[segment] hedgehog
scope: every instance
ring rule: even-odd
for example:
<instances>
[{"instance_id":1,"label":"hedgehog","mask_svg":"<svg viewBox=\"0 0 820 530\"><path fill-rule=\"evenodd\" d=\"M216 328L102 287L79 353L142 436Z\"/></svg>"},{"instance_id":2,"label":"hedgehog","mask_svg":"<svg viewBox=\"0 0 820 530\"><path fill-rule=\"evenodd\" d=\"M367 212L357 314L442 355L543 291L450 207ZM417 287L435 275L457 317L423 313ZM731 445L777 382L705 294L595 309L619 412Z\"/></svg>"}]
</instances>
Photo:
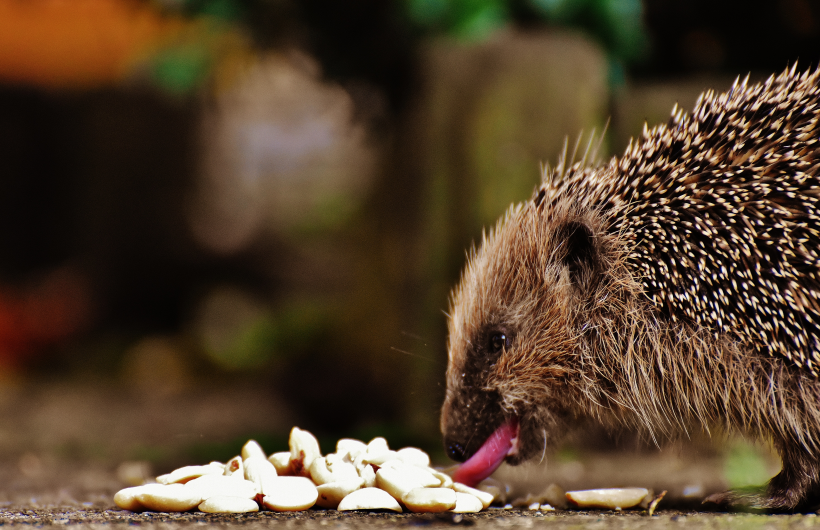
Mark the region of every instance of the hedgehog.
<instances>
[{"instance_id":1,"label":"hedgehog","mask_svg":"<svg viewBox=\"0 0 820 530\"><path fill-rule=\"evenodd\" d=\"M600 166L570 159L545 172L531 199L511 208L470 253L459 283L451 294L448 315L448 362L441 428L447 453L462 464L455 479L468 484L478 483L504 461L514 465L541 456L573 428L591 421L615 432L629 429L655 441L688 435L694 429L734 433L768 441L781 457L783 469L752 497L729 491L711 498L724 504L749 503L775 511L793 511L820 506L820 136L820 70L799 72L793 67L756 85L739 78L726 93L704 92L690 116L676 106L668 123L643 132L640 141L631 141L623 156Z\"/></svg>"}]
</instances>

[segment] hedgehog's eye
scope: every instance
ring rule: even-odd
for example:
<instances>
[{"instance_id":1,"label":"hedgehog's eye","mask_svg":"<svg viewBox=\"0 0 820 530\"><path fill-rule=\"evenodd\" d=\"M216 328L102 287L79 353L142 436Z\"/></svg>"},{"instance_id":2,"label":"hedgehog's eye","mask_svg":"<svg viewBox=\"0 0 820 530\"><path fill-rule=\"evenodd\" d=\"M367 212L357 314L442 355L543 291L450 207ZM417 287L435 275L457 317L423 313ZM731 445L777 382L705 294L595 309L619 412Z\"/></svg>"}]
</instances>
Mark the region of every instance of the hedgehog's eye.
<instances>
[{"instance_id":1,"label":"hedgehog's eye","mask_svg":"<svg viewBox=\"0 0 820 530\"><path fill-rule=\"evenodd\" d=\"M491 353L497 353L501 352L505 348L509 348L511 343L510 339L505 333L501 332L496 332L490 336L489 344L489 348Z\"/></svg>"}]
</instances>

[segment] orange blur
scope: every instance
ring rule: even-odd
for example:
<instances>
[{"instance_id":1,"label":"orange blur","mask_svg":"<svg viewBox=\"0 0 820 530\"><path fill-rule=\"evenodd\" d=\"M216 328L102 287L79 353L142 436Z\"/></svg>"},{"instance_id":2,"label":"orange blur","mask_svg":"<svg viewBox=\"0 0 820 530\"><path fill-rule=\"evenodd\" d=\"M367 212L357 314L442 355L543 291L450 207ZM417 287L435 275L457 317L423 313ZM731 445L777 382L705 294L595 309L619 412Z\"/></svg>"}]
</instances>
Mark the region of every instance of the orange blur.
<instances>
[{"instance_id":1,"label":"orange blur","mask_svg":"<svg viewBox=\"0 0 820 530\"><path fill-rule=\"evenodd\" d=\"M124 78L133 67L135 61L155 47L164 39L178 32L183 24L181 20L164 16L149 5L132 0L0 0L0 81L30 84L54 88L71 87L81 88L115 83Z\"/></svg>"}]
</instances>

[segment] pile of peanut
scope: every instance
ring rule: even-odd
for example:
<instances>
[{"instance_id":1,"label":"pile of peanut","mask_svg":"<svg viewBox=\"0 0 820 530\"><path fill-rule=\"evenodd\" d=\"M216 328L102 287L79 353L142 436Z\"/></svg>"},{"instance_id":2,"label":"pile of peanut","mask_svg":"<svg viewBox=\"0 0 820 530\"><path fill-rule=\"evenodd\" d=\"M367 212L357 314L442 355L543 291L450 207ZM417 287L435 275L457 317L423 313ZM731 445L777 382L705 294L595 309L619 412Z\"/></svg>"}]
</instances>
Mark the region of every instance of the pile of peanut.
<instances>
[{"instance_id":1,"label":"pile of peanut","mask_svg":"<svg viewBox=\"0 0 820 530\"><path fill-rule=\"evenodd\" d=\"M236 513L255 512L263 508L275 511L299 511L317 507L341 510L390 510L401 513L404 508L414 512L439 512L474 513L486 508L494 501L494 494L456 483L447 475L430 467L429 456L419 449L408 447L395 451L390 449L385 439L378 437L367 443L352 439L339 439L334 453L322 457L318 442L310 432L294 427L289 440L290 451L275 453L268 457L257 442L250 440L242 448L241 455L233 458L225 464L217 462L199 466L187 466L156 478L156 482L121 490L113 497L116 505L125 510L175 512L197 509L211 513Z\"/></svg>"}]
</instances>

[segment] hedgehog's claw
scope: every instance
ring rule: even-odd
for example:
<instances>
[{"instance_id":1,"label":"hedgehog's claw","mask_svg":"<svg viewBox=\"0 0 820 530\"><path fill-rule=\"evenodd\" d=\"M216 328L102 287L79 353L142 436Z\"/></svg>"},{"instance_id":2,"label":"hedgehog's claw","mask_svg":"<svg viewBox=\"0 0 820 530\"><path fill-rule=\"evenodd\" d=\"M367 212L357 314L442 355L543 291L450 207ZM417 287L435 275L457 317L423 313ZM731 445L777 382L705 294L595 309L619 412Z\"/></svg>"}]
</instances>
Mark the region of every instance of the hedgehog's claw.
<instances>
[{"instance_id":1,"label":"hedgehog's claw","mask_svg":"<svg viewBox=\"0 0 820 530\"><path fill-rule=\"evenodd\" d=\"M762 488L755 488L753 489L747 489L729 490L722 492L711 494L702 501L702 504L713 504L723 509L733 511L746 511L761 510L765 509L766 499Z\"/></svg>"}]
</instances>

